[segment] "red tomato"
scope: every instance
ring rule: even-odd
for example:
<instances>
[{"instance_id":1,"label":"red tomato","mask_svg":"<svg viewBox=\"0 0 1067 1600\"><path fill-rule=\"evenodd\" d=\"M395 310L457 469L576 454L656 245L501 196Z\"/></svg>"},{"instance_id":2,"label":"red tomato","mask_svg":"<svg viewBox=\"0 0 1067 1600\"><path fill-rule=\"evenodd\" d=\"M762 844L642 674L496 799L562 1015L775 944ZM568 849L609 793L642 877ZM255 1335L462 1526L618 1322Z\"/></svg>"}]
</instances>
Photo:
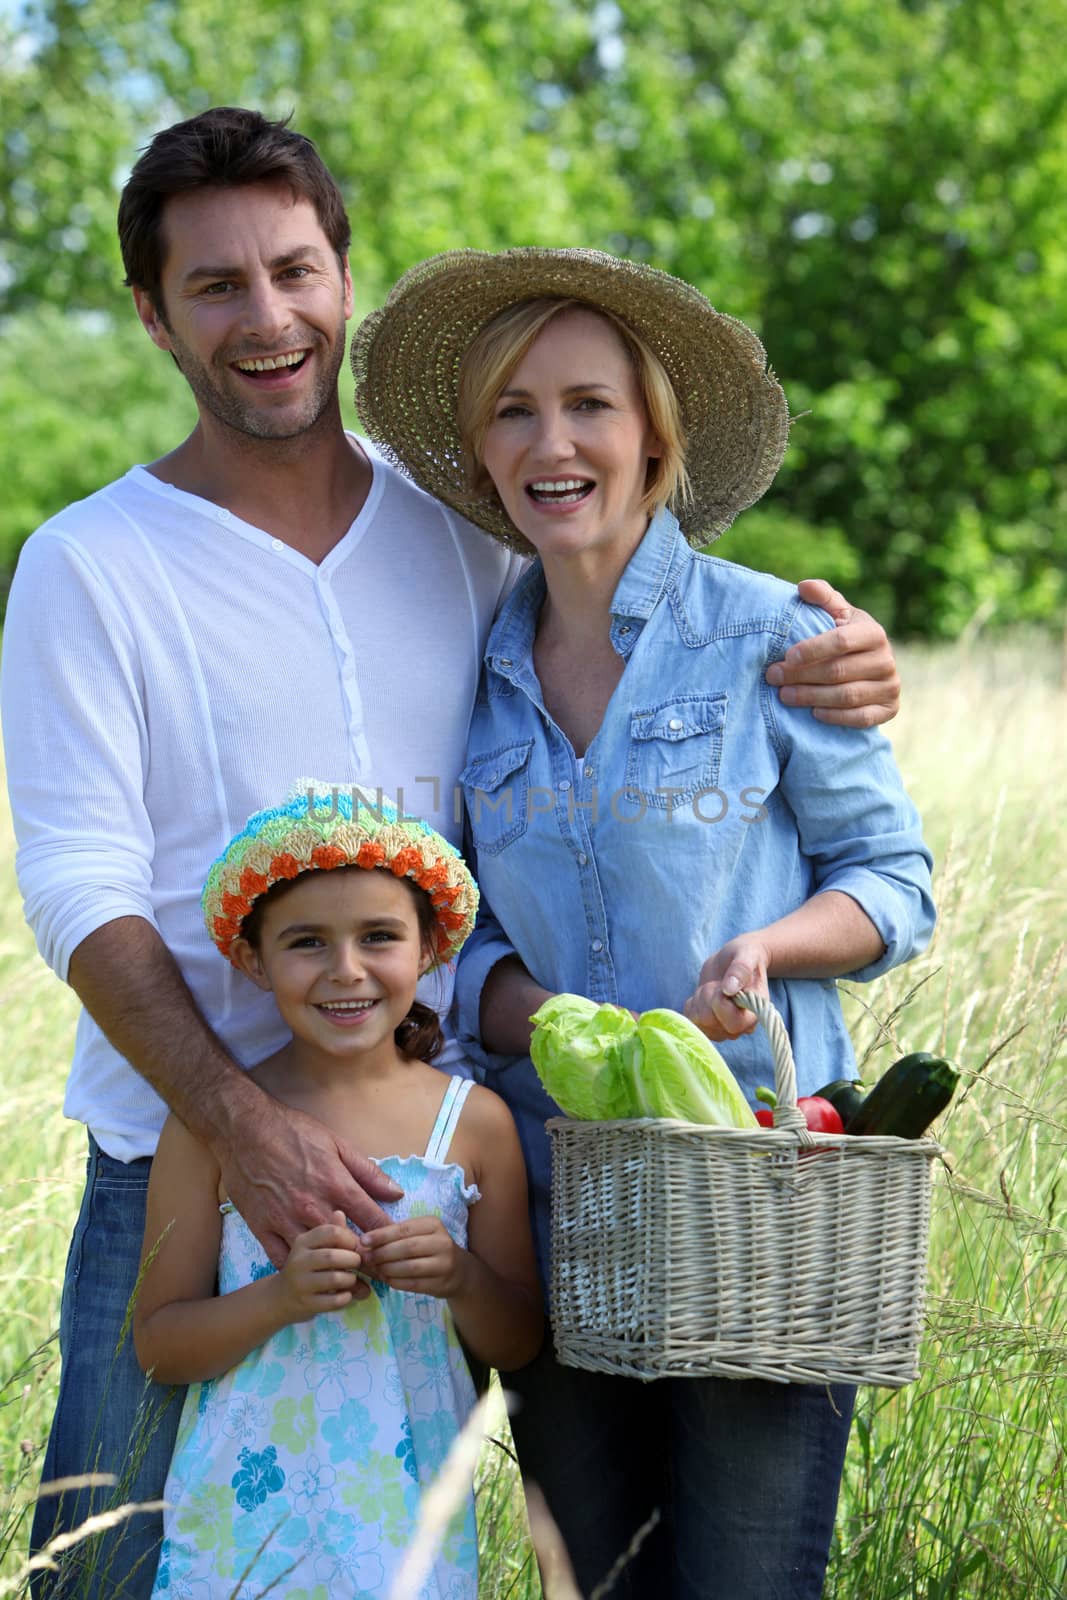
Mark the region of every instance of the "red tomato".
<instances>
[{"instance_id":1,"label":"red tomato","mask_svg":"<svg viewBox=\"0 0 1067 1600\"><path fill-rule=\"evenodd\" d=\"M844 1132L843 1122L838 1112L830 1102L815 1096L798 1098L798 1107L804 1116L808 1129L814 1132L832 1133L839 1134ZM774 1127L774 1112L768 1108L763 1108L755 1112L757 1122L762 1126Z\"/></svg>"}]
</instances>

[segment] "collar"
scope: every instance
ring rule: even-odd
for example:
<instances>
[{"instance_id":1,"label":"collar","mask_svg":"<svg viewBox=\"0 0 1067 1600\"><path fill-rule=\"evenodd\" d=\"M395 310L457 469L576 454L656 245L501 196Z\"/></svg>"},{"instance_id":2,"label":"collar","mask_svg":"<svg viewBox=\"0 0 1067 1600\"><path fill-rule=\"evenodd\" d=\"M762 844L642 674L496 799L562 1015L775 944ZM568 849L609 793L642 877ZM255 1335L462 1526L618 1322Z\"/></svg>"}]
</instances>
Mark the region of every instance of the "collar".
<instances>
[{"instance_id":1,"label":"collar","mask_svg":"<svg viewBox=\"0 0 1067 1600\"><path fill-rule=\"evenodd\" d=\"M662 597L673 568L690 552L674 515L664 507L654 517L622 575L611 602L612 642L622 657L628 657L644 624L653 613ZM536 559L516 584L490 634L485 653L486 664L502 676L515 681L531 657L538 619L547 592L541 561Z\"/></svg>"},{"instance_id":2,"label":"collar","mask_svg":"<svg viewBox=\"0 0 1067 1600\"><path fill-rule=\"evenodd\" d=\"M669 510L662 508L653 519L622 575L612 600L611 613L614 619L629 619L644 622L650 617L661 599L680 544L687 549L677 520Z\"/></svg>"}]
</instances>

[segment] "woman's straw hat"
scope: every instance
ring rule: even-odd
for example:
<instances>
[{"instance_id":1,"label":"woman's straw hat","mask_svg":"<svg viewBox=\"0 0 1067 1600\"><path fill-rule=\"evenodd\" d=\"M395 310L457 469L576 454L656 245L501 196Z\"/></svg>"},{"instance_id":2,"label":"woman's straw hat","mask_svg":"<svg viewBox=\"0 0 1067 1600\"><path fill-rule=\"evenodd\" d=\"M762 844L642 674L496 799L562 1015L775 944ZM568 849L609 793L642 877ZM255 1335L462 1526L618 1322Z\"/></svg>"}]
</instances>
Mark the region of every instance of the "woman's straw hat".
<instances>
[{"instance_id":1,"label":"woman's straw hat","mask_svg":"<svg viewBox=\"0 0 1067 1600\"><path fill-rule=\"evenodd\" d=\"M633 329L659 357L677 394L687 438L686 461L692 496L685 506L673 507L690 542L699 546L717 537L769 488L783 456L789 429L788 405L757 336L742 323L715 310L699 290L662 271L587 249L522 248L496 253L462 250L437 255L411 268L397 282L383 308L368 315L355 334L351 360L356 379L356 404L369 437L423 488L510 547L530 554L531 547L504 511L495 491L477 494L470 489L456 418L459 364L477 333L497 314L511 305L545 296L577 301L612 312Z\"/></svg>"}]
</instances>

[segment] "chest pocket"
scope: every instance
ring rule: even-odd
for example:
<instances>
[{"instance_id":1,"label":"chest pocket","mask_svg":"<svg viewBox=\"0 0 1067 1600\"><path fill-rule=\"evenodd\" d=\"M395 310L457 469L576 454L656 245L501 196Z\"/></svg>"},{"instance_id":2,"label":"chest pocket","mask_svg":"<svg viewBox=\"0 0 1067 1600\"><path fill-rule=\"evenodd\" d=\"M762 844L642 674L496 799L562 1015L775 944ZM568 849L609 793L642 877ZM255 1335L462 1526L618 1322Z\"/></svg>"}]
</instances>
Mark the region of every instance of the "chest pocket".
<instances>
[{"instance_id":1,"label":"chest pocket","mask_svg":"<svg viewBox=\"0 0 1067 1600\"><path fill-rule=\"evenodd\" d=\"M485 854L498 854L522 835L527 828L529 793L529 763L534 741L530 739L472 758L460 776L473 838L478 851Z\"/></svg>"},{"instance_id":2,"label":"chest pocket","mask_svg":"<svg viewBox=\"0 0 1067 1600\"><path fill-rule=\"evenodd\" d=\"M646 710L634 710L631 715L630 745L626 776L627 788L640 793L649 806L672 809L678 802L690 800L701 791L715 788L719 780L728 696L725 692L711 695L693 695L667 701Z\"/></svg>"}]
</instances>

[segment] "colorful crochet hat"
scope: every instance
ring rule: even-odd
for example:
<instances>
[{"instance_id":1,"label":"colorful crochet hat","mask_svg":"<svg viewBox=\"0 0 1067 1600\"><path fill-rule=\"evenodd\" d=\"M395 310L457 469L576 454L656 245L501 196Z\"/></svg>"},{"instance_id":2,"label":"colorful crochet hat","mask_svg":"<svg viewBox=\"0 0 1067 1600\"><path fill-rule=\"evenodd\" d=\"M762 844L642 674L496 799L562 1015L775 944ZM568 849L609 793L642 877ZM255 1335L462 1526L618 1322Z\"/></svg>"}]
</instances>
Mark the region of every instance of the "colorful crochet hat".
<instances>
[{"instance_id":1,"label":"colorful crochet hat","mask_svg":"<svg viewBox=\"0 0 1067 1600\"><path fill-rule=\"evenodd\" d=\"M371 799L355 786L330 785L314 780L299 780L282 806L256 812L211 867L202 896L202 909L209 936L227 959L256 900L276 884L310 870L328 870L342 866L390 870L396 877L408 877L431 898L436 920L435 966L453 960L473 928L478 902L478 888L458 850L423 821L398 813L395 806L381 798L380 791Z\"/></svg>"}]
</instances>

